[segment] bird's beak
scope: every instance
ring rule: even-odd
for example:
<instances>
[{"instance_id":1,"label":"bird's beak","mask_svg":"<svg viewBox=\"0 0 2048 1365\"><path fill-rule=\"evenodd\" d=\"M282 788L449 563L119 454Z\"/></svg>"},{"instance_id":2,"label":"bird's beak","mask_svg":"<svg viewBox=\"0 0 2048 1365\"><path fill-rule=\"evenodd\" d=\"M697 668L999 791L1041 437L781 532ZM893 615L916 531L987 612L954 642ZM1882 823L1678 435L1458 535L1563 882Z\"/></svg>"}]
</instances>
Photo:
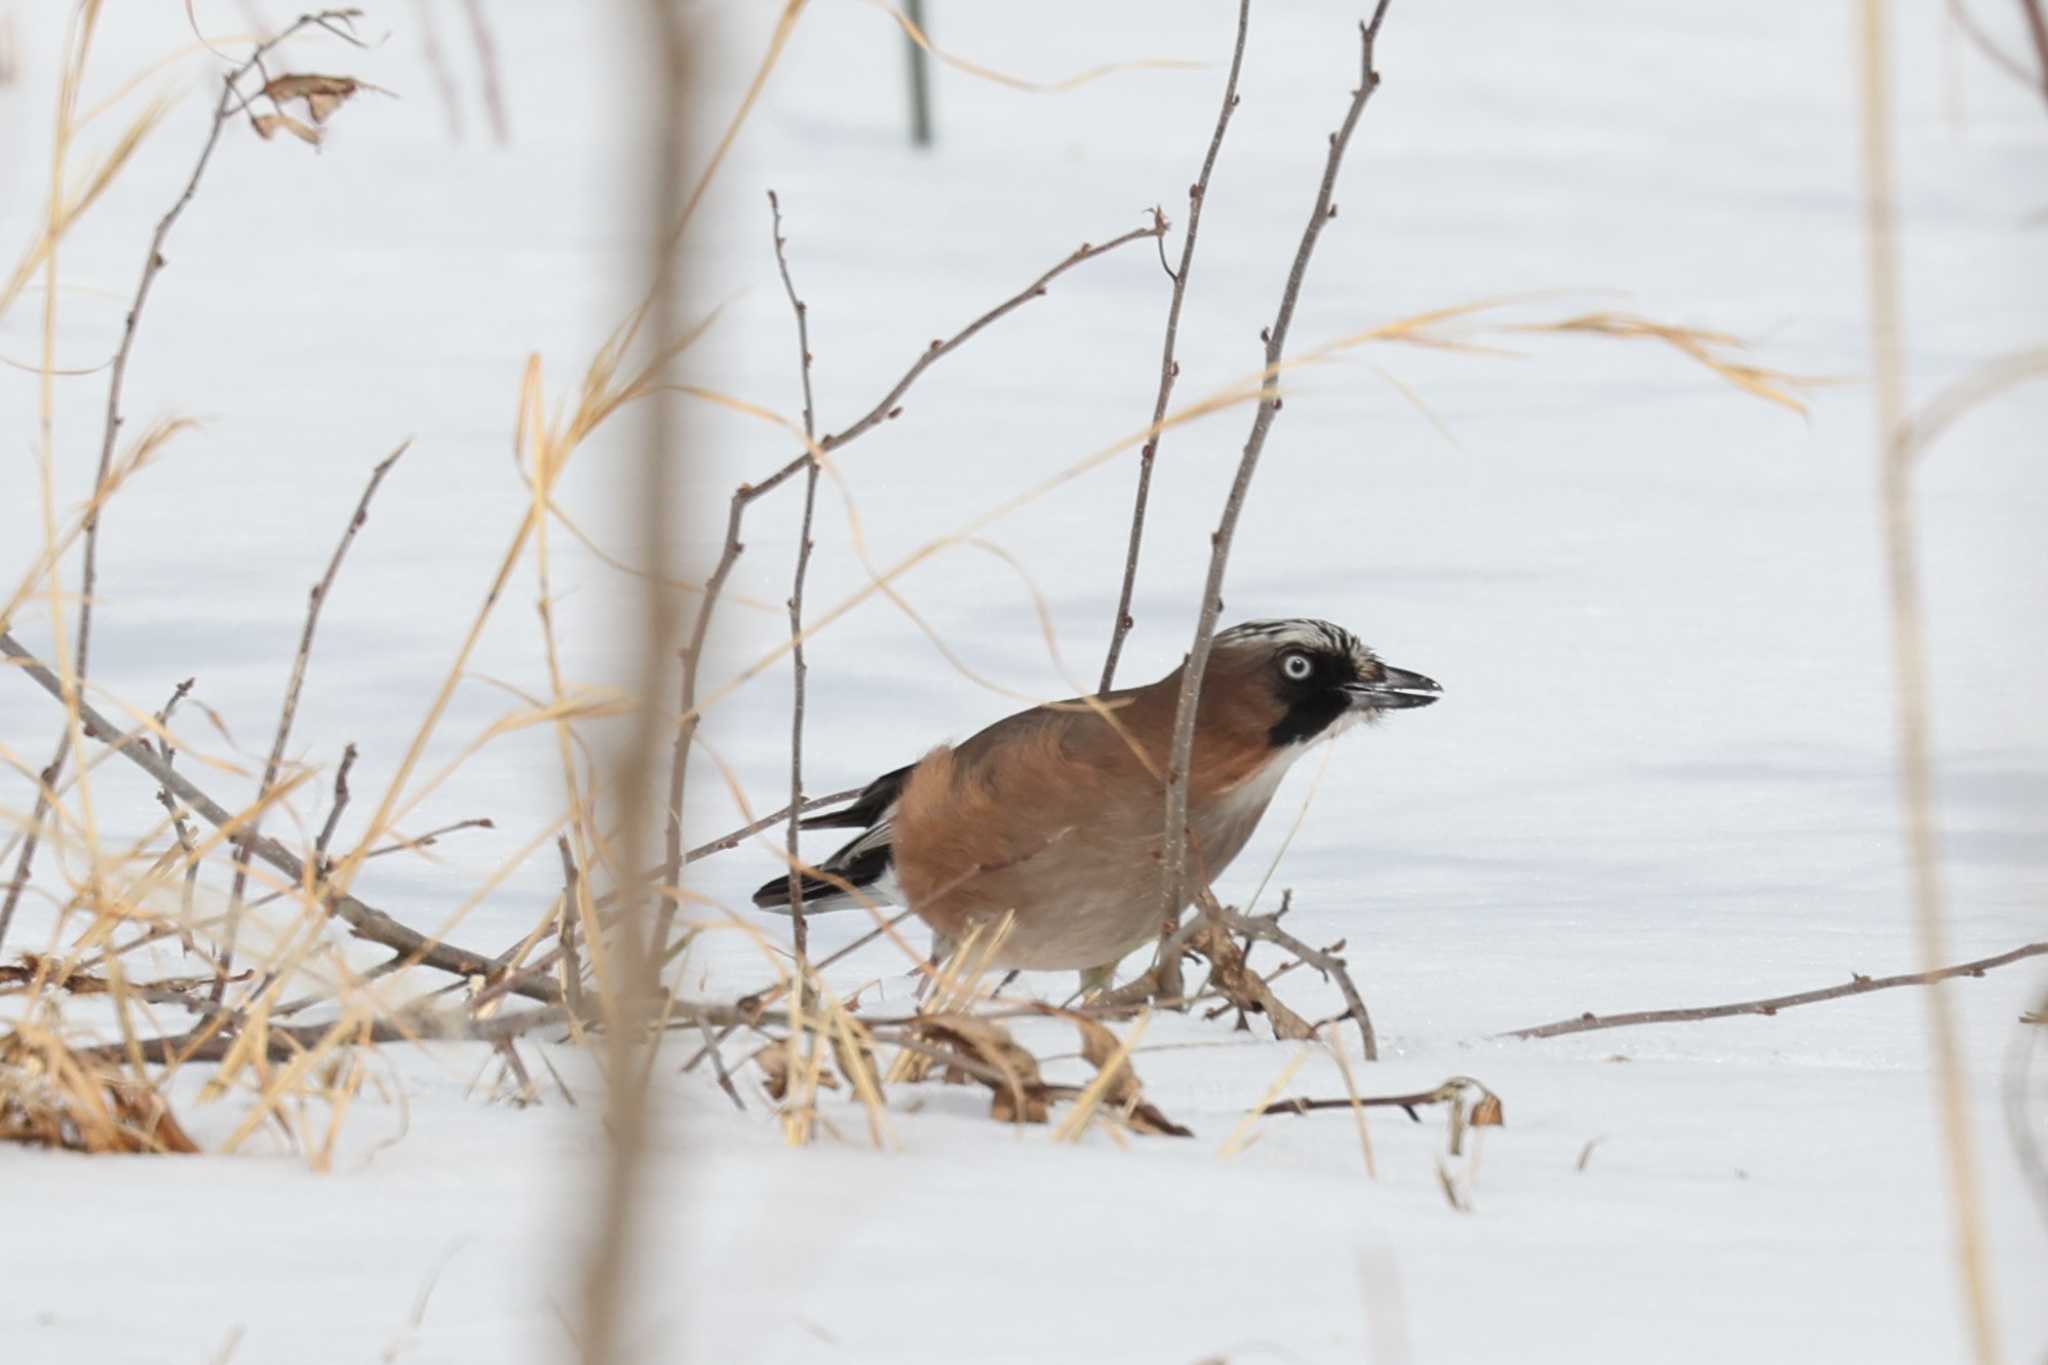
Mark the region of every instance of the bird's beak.
<instances>
[{"instance_id":1,"label":"bird's beak","mask_svg":"<svg viewBox=\"0 0 2048 1365\"><path fill-rule=\"evenodd\" d=\"M1380 679L1349 684L1345 688L1354 710L1375 711L1412 708L1430 705L1441 697L1442 689L1435 681L1421 674L1382 664Z\"/></svg>"}]
</instances>

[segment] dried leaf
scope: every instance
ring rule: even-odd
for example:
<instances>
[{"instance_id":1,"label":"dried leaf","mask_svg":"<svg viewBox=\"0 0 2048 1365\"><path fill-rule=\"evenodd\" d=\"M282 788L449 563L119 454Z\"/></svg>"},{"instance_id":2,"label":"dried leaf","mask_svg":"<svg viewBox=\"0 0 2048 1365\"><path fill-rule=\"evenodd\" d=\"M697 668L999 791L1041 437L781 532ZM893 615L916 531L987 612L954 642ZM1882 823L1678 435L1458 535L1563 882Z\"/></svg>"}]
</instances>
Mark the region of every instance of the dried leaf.
<instances>
[{"instance_id":1,"label":"dried leaf","mask_svg":"<svg viewBox=\"0 0 2048 1365\"><path fill-rule=\"evenodd\" d=\"M776 1042L765 1046L755 1053L752 1060L758 1065L763 1074L765 1087L770 1097L778 1101L783 1099L787 1093L789 1080L789 1060L786 1043Z\"/></svg>"},{"instance_id":2,"label":"dried leaf","mask_svg":"<svg viewBox=\"0 0 2048 1365\"><path fill-rule=\"evenodd\" d=\"M1045 1123L1048 1109L1048 1090L1040 1075L1036 1058L1015 1042L1007 1029L995 1022L957 1013L922 1016L910 1025L912 1031L935 1043L950 1048L975 1066L949 1065L943 1078L951 1084L971 1080L987 1085L992 1091L991 1116L1003 1121Z\"/></svg>"},{"instance_id":3,"label":"dried leaf","mask_svg":"<svg viewBox=\"0 0 2048 1365\"><path fill-rule=\"evenodd\" d=\"M366 87L353 78L307 74L284 74L271 80L259 92L277 105L292 99L304 99L314 124L324 124L340 106Z\"/></svg>"},{"instance_id":4,"label":"dried leaf","mask_svg":"<svg viewBox=\"0 0 2048 1365\"><path fill-rule=\"evenodd\" d=\"M1102 1074L1110 1067L1102 1101L1125 1113L1125 1124L1140 1134L1193 1137L1192 1130L1175 1123L1143 1097L1141 1084L1120 1041L1103 1023L1089 1016L1075 1014L1070 1016L1080 1032L1084 1058Z\"/></svg>"},{"instance_id":5,"label":"dried leaf","mask_svg":"<svg viewBox=\"0 0 2048 1365\"><path fill-rule=\"evenodd\" d=\"M1470 1125L1476 1127L1504 1125L1503 1105L1498 1096L1488 1091L1473 1105L1469 1117Z\"/></svg>"},{"instance_id":6,"label":"dried leaf","mask_svg":"<svg viewBox=\"0 0 2048 1365\"><path fill-rule=\"evenodd\" d=\"M258 133L268 141L279 129L287 131L310 145L318 146L322 139L319 131L282 112L252 116L252 123Z\"/></svg>"},{"instance_id":7,"label":"dried leaf","mask_svg":"<svg viewBox=\"0 0 2048 1365\"><path fill-rule=\"evenodd\" d=\"M104 1065L83 1060L54 1035L38 1033L31 1037L17 1030L0 1038L0 1140L92 1153L195 1153L198 1149L155 1089L124 1078Z\"/></svg>"},{"instance_id":8,"label":"dried leaf","mask_svg":"<svg viewBox=\"0 0 2048 1365\"><path fill-rule=\"evenodd\" d=\"M1269 984L1255 971L1249 968L1245 952L1226 931L1213 923L1202 926L1189 941L1189 947L1210 962L1209 984L1240 1010L1249 1013L1263 1013L1273 1027L1276 1038L1306 1040L1315 1037L1313 1028L1298 1014L1279 1000Z\"/></svg>"}]
</instances>

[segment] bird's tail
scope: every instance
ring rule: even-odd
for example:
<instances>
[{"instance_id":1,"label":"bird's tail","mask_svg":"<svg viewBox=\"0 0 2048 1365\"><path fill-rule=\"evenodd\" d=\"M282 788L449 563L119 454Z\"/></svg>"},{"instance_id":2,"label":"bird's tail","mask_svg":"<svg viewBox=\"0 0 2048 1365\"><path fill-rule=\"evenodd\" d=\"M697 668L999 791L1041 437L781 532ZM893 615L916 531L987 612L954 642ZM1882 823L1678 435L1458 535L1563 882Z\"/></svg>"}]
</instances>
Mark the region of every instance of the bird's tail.
<instances>
[{"instance_id":1,"label":"bird's tail","mask_svg":"<svg viewBox=\"0 0 2048 1365\"><path fill-rule=\"evenodd\" d=\"M862 835L817 866L820 875L802 874L798 879L806 914L858 908L864 904L892 904L901 901L894 879L892 852L886 824ZM764 883L753 893L753 904L762 909L780 913L791 912L790 878L786 873Z\"/></svg>"},{"instance_id":2,"label":"bird's tail","mask_svg":"<svg viewBox=\"0 0 2048 1365\"><path fill-rule=\"evenodd\" d=\"M896 904L901 900L895 881L889 818L909 767L885 775L869 785L847 808L801 820L801 827L860 827L863 832L816 867L819 875L803 874L798 880L806 913L856 908L864 904ZM753 893L753 904L765 910L790 913L790 879L786 873L765 883Z\"/></svg>"}]
</instances>

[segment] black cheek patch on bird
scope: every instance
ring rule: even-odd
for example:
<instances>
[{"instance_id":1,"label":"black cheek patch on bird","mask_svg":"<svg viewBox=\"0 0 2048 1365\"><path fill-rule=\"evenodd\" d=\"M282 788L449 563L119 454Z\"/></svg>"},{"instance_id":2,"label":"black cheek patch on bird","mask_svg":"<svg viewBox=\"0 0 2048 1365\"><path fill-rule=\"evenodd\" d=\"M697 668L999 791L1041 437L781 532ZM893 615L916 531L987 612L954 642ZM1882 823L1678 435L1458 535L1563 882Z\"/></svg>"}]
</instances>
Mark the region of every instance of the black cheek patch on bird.
<instances>
[{"instance_id":1,"label":"black cheek patch on bird","mask_svg":"<svg viewBox=\"0 0 2048 1365\"><path fill-rule=\"evenodd\" d=\"M1312 741L1349 709L1349 700L1343 692L1332 688L1299 694L1291 700L1288 711L1269 731L1269 743L1276 748Z\"/></svg>"}]
</instances>

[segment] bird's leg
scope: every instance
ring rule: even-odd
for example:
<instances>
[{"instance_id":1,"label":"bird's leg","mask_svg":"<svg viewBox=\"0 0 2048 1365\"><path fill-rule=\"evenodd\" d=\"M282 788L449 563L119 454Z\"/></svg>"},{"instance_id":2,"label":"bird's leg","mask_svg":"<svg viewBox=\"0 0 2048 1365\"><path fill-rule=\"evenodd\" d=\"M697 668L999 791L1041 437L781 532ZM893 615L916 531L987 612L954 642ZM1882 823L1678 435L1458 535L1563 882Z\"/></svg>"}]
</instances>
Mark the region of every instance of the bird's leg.
<instances>
[{"instance_id":1,"label":"bird's leg","mask_svg":"<svg viewBox=\"0 0 2048 1365\"><path fill-rule=\"evenodd\" d=\"M956 944L949 937L934 933L930 954L925 969L919 973L919 979L913 997L920 1002L924 1000L931 988L956 950Z\"/></svg>"},{"instance_id":2,"label":"bird's leg","mask_svg":"<svg viewBox=\"0 0 2048 1365\"><path fill-rule=\"evenodd\" d=\"M1081 997L1085 999L1098 993L1107 991L1113 985L1115 969L1121 959L1113 959L1108 962L1080 971L1079 976Z\"/></svg>"}]
</instances>

